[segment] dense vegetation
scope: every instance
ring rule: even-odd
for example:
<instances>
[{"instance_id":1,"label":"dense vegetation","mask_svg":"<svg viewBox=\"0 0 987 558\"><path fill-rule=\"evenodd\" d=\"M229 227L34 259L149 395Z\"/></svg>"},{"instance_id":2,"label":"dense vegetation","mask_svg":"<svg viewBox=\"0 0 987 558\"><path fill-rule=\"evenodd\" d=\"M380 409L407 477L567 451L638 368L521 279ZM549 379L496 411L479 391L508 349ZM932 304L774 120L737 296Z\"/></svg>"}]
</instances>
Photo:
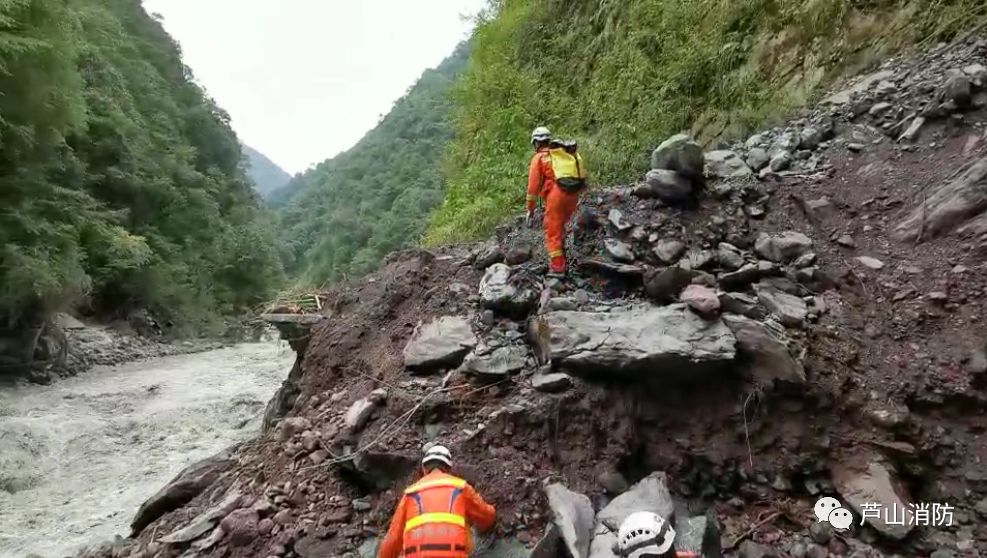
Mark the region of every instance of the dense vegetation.
<instances>
[{"instance_id":1,"label":"dense vegetation","mask_svg":"<svg viewBox=\"0 0 987 558\"><path fill-rule=\"evenodd\" d=\"M386 253L420 240L429 213L441 201L442 183L439 162L451 136L451 103L447 93L469 54L463 45L454 54L435 69L428 70L381 122L352 148L297 177L271 199L272 205L281 205L279 234L284 247L286 269L304 284L320 284L352 274L357 275L372 270Z\"/></svg>"},{"instance_id":2,"label":"dense vegetation","mask_svg":"<svg viewBox=\"0 0 987 558\"><path fill-rule=\"evenodd\" d=\"M861 69L882 53L923 40L947 39L987 20L987 4L980 0L659 0L587 1L557 0L494 0L473 34L470 63L453 95L458 102L455 139L446 161L447 195L430 223L427 240L433 243L456 241L483 234L507 214L521 208L530 129L541 123L564 135L577 137L591 172L601 184L632 180L646 169L649 150L672 133L689 129L704 139L736 135L774 115L802 105L836 74Z\"/></svg>"},{"instance_id":3,"label":"dense vegetation","mask_svg":"<svg viewBox=\"0 0 987 558\"><path fill-rule=\"evenodd\" d=\"M1 0L0 5L0 314L6 328L44 312L80 303L93 313L120 315L141 307L187 328L202 328L221 312L234 311L266 298L281 278L271 225L259 209L259 201L244 173L240 147L227 116L193 83L190 71L182 63L177 45L135 0Z\"/></svg>"},{"instance_id":4,"label":"dense vegetation","mask_svg":"<svg viewBox=\"0 0 987 558\"><path fill-rule=\"evenodd\" d=\"M241 145L248 165L248 176L253 183L257 192L265 199L269 198L274 192L288 184L292 176L263 154L247 145Z\"/></svg>"}]
</instances>

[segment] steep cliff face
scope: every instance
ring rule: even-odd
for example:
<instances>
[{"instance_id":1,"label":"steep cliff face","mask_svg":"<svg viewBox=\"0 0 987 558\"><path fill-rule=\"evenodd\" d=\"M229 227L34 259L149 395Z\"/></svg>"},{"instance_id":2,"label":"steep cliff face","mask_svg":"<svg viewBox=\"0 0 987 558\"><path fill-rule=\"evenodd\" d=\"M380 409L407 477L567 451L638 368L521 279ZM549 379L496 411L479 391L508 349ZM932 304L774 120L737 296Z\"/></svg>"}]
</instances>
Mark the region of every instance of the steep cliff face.
<instances>
[{"instance_id":1,"label":"steep cliff face","mask_svg":"<svg viewBox=\"0 0 987 558\"><path fill-rule=\"evenodd\" d=\"M617 522L633 507L649 506L675 520L685 544L705 556L926 556L936 551L966 551L987 543L987 533L976 518L983 512L987 369L984 327L983 205L984 127L987 123L987 40L973 40L887 65L839 90L804 117L703 155L706 181L681 178L696 200L690 208L667 196L673 156L700 147L684 137L660 145L647 181L588 192L570 239L576 268L566 280L548 279L538 232L510 222L483 245L396 253L366 280L324 293L324 318L313 328L299 367L298 394L286 418L229 458L234 465L181 509L162 515L120 550L140 556L177 556L188 549L206 556L369 556L405 483L414 477L423 444L437 440L452 448L459 469L500 511L494 545L484 542L482 556L607 556ZM922 502L953 505L953 525L918 526L860 517L872 502L888 508ZM857 527L837 533L816 520L814 504L820 496L834 496L856 517Z\"/></svg>"}]
</instances>

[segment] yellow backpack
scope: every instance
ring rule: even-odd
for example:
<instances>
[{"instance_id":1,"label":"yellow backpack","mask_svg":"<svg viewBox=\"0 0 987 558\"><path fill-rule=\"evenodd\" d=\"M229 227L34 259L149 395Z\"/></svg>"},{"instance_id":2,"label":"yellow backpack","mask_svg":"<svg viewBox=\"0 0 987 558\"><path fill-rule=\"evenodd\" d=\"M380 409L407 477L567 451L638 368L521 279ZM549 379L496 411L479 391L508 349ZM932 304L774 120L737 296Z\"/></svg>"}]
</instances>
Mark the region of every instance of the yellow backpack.
<instances>
[{"instance_id":1,"label":"yellow backpack","mask_svg":"<svg viewBox=\"0 0 987 558\"><path fill-rule=\"evenodd\" d=\"M587 173L581 157L577 150L577 144L573 141L554 140L550 143L549 150L550 160L556 182L562 190L571 193L577 193L586 188L587 184Z\"/></svg>"}]
</instances>

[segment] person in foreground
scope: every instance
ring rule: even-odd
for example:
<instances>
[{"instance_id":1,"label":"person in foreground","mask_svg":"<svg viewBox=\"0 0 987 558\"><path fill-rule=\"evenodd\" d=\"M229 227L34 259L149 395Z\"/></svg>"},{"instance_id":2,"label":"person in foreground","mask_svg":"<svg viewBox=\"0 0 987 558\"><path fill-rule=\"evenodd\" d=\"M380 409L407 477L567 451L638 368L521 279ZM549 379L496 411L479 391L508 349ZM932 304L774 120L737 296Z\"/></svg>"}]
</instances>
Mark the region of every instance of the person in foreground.
<instances>
[{"instance_id":1,"label":"person in foreground","mask_svg":"<svg viewBox=\"0 0 987 558\"><path fill-rule=\"evenodd\" d=\"M538 127L532 132L531 142L535 152L529 165L526 204L526 222L532 224L537 200L543 198L545 210L544 224L545 245L550 261L550 276L564 276L566 272L565 241L566 229L571 218L577 209L581 191L586 187L587 172L574 142L553 141L550 131L545 127Z\"/></svg>"},{"instance_id":2,"label":"person in foreground","mask_svg":"<svg viewBox=\"0 0 987 558\"><path fill-rule=\"evenodd\" d=\"M659 515L651 512L638 511L631 514L622 522L618 532L618 537L613 547L613 552L622 558L674 558L683 556L675 552L674 541L676 534L672 526Z\"/></svg>"},{"instance_id":3,"label":"person in foreground","mask_svg":"<svg viewBox=\"0 0 987 558\"><path fill-rule=\"evenodd\" d=\"M495 524L496 514L494 507L487 503L466 481L451 474L452 460L449 450L443 446L435 445L426 450L422 463L424 477L406 489L397 506L388 531L378 550L377 558L467 558L473 549L469 529L474 526L481 532L488 531Z\"/></svg>"}]
</instances>

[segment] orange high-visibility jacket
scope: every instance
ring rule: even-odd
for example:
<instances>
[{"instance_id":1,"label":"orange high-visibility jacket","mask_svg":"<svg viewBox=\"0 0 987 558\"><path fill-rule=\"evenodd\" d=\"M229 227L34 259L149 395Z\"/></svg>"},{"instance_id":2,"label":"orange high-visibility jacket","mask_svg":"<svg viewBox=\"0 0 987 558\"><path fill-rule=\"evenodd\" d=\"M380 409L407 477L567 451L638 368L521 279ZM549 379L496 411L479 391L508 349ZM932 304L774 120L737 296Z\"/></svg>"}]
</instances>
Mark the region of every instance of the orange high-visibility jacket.
<instances>
[{"instance_id":1,"label":"orange high-visibility jacket","mask_svg":"<svg viewBox=\"0 0 987 558\"><path fill-rule=\"evenodd\" d=\"M479 494L465 481L452 475L435 470L407 489L398 504L385 539L380 544L377 558L397 558L402 555L406 558L468 558L472 549L469 531L470 526L474 526L482 532L490 529L495 522L496 514L494 507L485 502Z\"/></svg>"}]
</instances>

